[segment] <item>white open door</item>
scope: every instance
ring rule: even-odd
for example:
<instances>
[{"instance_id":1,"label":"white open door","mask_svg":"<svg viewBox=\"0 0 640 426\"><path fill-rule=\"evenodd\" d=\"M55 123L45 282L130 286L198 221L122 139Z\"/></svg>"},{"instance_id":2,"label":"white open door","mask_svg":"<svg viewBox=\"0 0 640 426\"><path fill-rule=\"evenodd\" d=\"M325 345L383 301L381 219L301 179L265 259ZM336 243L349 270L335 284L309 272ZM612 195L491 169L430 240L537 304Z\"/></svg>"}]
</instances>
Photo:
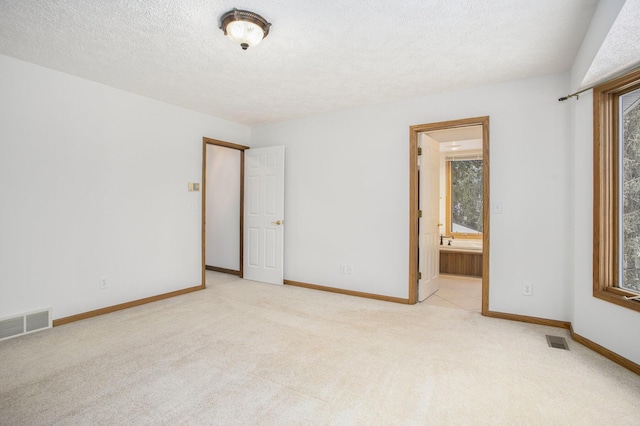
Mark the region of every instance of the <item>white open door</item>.
<instances>
[{"instance_id":1,"label":"white open door","mask_svg":"<svg viewBox=\"0 0 640 426\"><path fill-rule=\"evenodd\" d=\"M439 143L426 135L420 134L420 141L422 154L419 158L419 190L420 208L422 215L419 220L419 271L421 276L418 282L418 301L424 300L439 289L439 196Z\"/></svg>"},{"instance_id":2,"label":"white open door","mask_svg":"<svg viewBox=\"0 0 640 426\"><path fill-rule=\"evenodd\" d=\"M275 147L249 149L245 151L244 206L244 241L243 274L245 279L283 285L284 199L284 145Z\"/></svg>"}]
</instances>

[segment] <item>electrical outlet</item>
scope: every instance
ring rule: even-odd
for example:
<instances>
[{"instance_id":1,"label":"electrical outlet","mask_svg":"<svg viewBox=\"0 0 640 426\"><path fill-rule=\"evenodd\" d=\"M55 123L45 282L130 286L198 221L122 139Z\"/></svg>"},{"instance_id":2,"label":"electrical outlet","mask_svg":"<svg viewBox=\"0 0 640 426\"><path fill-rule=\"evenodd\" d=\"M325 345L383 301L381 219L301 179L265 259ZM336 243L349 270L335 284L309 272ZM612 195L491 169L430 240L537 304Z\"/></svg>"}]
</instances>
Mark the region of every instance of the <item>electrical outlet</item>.
<instances>
[{"instance_id":1,"label":"electrical outlet","mask_svg":"<svg viewBox=\"0 0 640 426\"><path fill-rule=\"evenodd\" d=\"M523 285L523 295L530 296L534 295L533 294L533 291L532 284L528 283L527 283Z\"/></svg>"},{"instance_id":2,"label":"electrical outlet","mask_svg":"<svg viewBox=\"0 0 640 426\"><path fill-rule=\"evenodd\" d=\"M495 214L502 214L503 212L503 205L502 201L496 201L492 202L492 213Z\"/></svg>"},{"instance_id":3,"label":"electrical outlet","mask_svg":"<svg viewBox=\"0 0 640 426\"><path fill-rule=\"evenodd\" d=\"M352 274L354 273L353 266L354 265L348 264L347 263L346 272L348 274Z\"/></svg>"},{"instance_id":4,"label":"electrical outlet","mask_svg":"<svg viewBox=\"0 0 640 426\"><path fill-rule=\"evenodd\" d=\"M105 276L101 276L99 280L99 287L100 289L104 289L108 288L108 284L107 277Z\"/></svg>"}]
</instances>

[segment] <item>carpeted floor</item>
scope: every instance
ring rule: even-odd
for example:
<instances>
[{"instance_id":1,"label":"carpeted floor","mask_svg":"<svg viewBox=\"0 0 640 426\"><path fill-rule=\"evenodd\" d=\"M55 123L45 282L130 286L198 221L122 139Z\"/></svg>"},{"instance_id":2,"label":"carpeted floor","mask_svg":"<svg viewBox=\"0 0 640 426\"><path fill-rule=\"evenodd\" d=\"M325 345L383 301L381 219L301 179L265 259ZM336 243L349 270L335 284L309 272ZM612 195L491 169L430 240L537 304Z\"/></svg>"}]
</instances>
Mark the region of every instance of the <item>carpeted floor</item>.
<instances>
[{"instance_id":1,"label":"carpeted floor","mask_svg":"<svg viewBox=\"0 0 640 426\"><path fill-rule=\"evenodd\" d=\"M311 425L533 424L640 425L640 377L570 340L570 351L548 348L544 334L568 336L565 330L482 317L479 313L424 304L409 306L286 286L282 287L245 281L211 272L209 289L0 342L0 425L120 424Z\"/></svg>"}]
</instances>

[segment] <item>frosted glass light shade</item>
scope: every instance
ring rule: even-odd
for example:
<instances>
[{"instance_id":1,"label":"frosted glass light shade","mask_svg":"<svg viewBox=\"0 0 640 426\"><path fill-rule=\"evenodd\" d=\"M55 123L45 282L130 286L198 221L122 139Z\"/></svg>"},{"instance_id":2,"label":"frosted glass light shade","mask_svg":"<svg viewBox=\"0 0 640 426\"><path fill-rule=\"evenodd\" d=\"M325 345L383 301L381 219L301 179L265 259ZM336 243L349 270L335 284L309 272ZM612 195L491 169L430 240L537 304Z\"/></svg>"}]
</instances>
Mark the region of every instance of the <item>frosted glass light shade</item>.
<instances>
[{"instance_id":1,"label":"frosted glass light shade","mask_svg":"<svg viewBox=\"0 0 640 426\"><path fill-rule=\"evenodd\" d=\"M228 36L235 41L241 44L241 45L246 43L249 47L256 45L263 39L264 33L259 26L250 22L242 21L233 21L227 25L226 31Z\"/></svg>"},{"instance_id":2,"label":"frosted glass light shade","mask_svg":"<svg viewBox=\"0 0 640 426\"><path fill-rule=\"evenodd\" d=\"M222 15L220 28L223 30L224 34L228 36L233 40L239 43L244 50L259 43L262 39L268 35L271 24L259 15L248 11L234 9Z\"/></svg>"}]
</instances>

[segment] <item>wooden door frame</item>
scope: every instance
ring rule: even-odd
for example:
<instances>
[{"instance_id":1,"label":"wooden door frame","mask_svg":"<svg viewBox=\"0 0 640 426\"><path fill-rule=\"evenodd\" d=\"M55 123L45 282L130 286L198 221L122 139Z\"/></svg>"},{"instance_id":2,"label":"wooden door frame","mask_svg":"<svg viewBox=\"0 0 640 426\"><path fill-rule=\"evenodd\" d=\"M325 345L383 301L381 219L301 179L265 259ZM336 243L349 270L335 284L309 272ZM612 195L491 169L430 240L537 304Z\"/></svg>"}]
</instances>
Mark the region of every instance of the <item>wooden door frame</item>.
<instances>
[{"instance_id":1,"label":"wooden door frame","mask_svg":"<svg viewBox=\"0 0 640 426\"><path fill-rule=\"evenodd\" d=\"M489 308L489 276L490 232L490 189L489 124L489 116L478 117L410 126L410 219L409 228L410 236L409 259L409 295L408 300L409 304L417 304L418 261L419 221L418 212L419 208L418 161L418 142L419 134L424 132L480 125L482 126L483 144L483 222L482 299L482 314L487 315Z\"/></svg>"},{"instance_id":2,"label":"wooden door frame","mask_svg":"<svg viewBox=\"0 0 640 426\"><path fill-rule=\"evenodd\" d=\"M202 214L201 229L202 259L201 288L206 288L206 260L205 256L206 240L206 190L207 186L206 181L207 169L206 171L207 161L207 146L211 145L234 149L240 151L240 237L239 264L239 277L243 278L243 242L244 208L244 164L245 150L250 149L250 147L219 140L203 137L202 184Z\"/></svg>"}]
</instances>

